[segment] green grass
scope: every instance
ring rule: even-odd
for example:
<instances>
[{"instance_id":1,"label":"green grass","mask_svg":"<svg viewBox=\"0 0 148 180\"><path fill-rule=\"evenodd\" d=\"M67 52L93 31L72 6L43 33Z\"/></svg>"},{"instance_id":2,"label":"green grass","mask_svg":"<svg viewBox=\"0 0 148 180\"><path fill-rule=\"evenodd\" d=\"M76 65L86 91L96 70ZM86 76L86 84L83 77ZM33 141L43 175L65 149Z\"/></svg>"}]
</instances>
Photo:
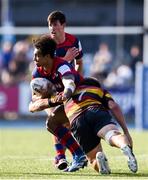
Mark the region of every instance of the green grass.
<instances>
[{"instance_id":1,"label":"green grass","mask_svg":"<svg viewBox=\"0 0 148 180\"><path fill-rule=\"evenodd\" d=\"M136 132L132 132L132 135L134 143L134 151L136 155L138 162L139 170L135 175L129 171L125 157L121 154L120 150L112 147L103 142L104 150L107 156L112 170L112 174L108 175L101 175L96 172L92 169L90 165L88 167L81 170L77 172L71 173L65 173L58 170L54 168L53 164L54 154L54 149L52 143L52 138L50 134L45 130L41 129L35 130L13 129L15 130L7 129L1 129L0 132L0 179L121 179L148 179L148 132L142 132L140 133ZM68 160L71 161L71 156L67 152Z\"/></svg>"}]
</instances>

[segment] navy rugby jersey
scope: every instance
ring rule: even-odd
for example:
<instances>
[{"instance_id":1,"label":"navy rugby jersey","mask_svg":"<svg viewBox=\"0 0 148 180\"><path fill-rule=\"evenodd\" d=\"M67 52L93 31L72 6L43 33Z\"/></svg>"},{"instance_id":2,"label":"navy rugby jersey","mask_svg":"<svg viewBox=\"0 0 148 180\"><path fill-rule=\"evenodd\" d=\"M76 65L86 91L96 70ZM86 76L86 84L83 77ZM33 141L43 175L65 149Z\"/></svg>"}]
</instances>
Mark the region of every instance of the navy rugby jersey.
<instances>
[{"instance_id":1,"label":"navy rugby jersey","mask_svg":"<svg viewBox=\"0 0 148 180\"><path fill-rule=\"evenodd\" d=\"M32 78L36 78L40 77L45 78L52 82L54 84L57 91L58 92L62 92L64 90L64 86L62 82L62 77L68 75L72 74L73 76L74 74L75 82L76 87L83 79L83 78L73 67L73 66L66 61L63 60L57 57L56 58L55 56L54 61L53 67L49 73L45 72L43 68L41 67L35 67L35 68L32 73Z\"/></svg>"},{"instance_id":2,"label":"navy rugby jersey","mask_svg":"<svg viewBox=\"0 0 148 180\"><path fill-rule=\"evenodd\" d=\"M101 109L106 111L109 110L108 103L109 99L110 100L114 101L111 95L108 91L101 88L96 87L96 86L81 85L77 87L71 99L70 100L65 102L65 111L67 116L70 121L72 121L78 116L81 114L91 106L96 106Z\"/></svg>"},{"instance_id":3,"label":"navy rugby jersey","mask_svg":"<svg viewBox=\"0 0 148 180\"><path fill-rule=\"evenodd\" d=\"M60 57L64 57L68 49L74 47L78 48L79 52L79 55L75 58L76 60L82 58L83 55L82 48L80 41L73 35L66 33L65 34L65 41L63 43L59 44L57 44L56 52L56 56ZM71 61L72 64L75 62Z\"/></svg>"}]
</instances>

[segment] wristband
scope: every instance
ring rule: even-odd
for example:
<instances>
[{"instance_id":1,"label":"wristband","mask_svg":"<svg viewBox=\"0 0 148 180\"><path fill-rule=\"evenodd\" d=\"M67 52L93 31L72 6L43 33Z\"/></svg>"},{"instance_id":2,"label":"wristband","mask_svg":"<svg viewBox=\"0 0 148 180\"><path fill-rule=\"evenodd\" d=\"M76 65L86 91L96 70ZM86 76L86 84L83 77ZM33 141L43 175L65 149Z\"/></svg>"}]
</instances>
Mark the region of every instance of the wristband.
<instances>
[{"instance_id":1,"label":"wristband","mask_svg":"<svg viewBox=\"0 0 148 180\"><path fill-rule=\"evenodd\" d=\"M51 100L52 99L48 98L48 104L50 108L51 106Z\"/></svg>"},{"instance_id":2,"label":"wristband","mask_svg":"<svg viewBox=\"0 0 148 180\"><path fill-rule=\"evenodd\" d=\"M72 95L73 93L71 89L69 88L65 89L64 90L64 94L63 94L68 100Z\"/></svg>"}]
</instances>

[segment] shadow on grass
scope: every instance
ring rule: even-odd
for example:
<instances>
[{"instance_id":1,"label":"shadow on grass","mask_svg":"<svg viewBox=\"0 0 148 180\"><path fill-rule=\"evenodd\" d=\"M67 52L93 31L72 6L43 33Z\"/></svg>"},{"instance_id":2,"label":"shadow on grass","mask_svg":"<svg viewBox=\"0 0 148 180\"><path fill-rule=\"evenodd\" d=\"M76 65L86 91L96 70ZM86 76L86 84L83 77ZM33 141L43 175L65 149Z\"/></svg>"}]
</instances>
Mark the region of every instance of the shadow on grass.
<instances>
[{"instance_id":1,"label":"shadow on grass","mask_svg":"<svg viewBox=\"0 0 148 180\"><path fill-rule=\"evenodd\" d=\"M127 173L123 172L125 173L121 172L119 173L111 173L111 177L112 176L116 177L114 176L118 177L116 176L123 177L148 177L148 173L139 173L141 172L133 173Z\"/></svg>"},{"instance_id":2,"label":"shadow on grass","mask_svg":"<svg viewBox=\"0 0 148 180\"><path fill-rule=\"evenodd\" d=\"M86 176L91 177L89 176L93 177L92 176L96 177L99 175L94 173L94 174L83 173L79 171L80 172L75 173L77 172L69 173L69 172L53 173L38 173L22 172L23 173L19 172L21 173L17 172L4 172L0 173L0 177L17 177L22 176L23 178L23 176L27 177L31 177L36 176L34 177L40 176L38 177L44 176L48 176L50 177L57 176L53 178L57 179L55 178L57 177L58 179L58 175L60 177L62 176L67 177L65 176L69 177L73 177L72 176L76 177L79 176L83 176L88 177Z\"/></svg>"},{"instance_id":3,"label":"shadow on grass","mask_svg":"<svg viewBox=\"0 0 148 180\"><path fill-rule=\"evenodd\" d=\"M74 176L75 177L79 176L83 177L81 176L88 177L94 177L101 176L105 178L105 176L108 177L122 177L120 178L125 177L123 178L128 177L129 179L129 177L133 178L131 177L148 177L148 173L122 173L124 172L116 173L112 173L109 175L103 175L95 173L84 173L81 171L76 172L78 173L74 172L70 173L69 172L53 173L38 173L22 172L23 173L15 172L0 172L0 177L7 177L11 176L14 177L21 176L25 175L25 178L28 174L28 178L30 175L30 177L37 176L48 176L50 177L55 176L59 177L57 176L65 176L69 177L70 175L70 177Z\"/></svg>"}]
</instances>

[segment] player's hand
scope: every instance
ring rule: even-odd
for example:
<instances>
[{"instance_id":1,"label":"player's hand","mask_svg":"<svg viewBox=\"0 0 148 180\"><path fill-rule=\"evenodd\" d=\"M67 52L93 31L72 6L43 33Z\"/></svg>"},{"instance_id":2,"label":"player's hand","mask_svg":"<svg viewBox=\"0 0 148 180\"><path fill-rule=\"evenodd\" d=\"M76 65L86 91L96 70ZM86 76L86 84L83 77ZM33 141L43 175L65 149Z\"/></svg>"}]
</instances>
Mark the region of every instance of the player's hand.
<instances>
[{"instance_id":1,"label":"player's hand","mask_svg":"<svg viewBox=\"0 0 148 180\"><path fill-rule=\"evenodd\" d=\"M75 59L75 56L76 58L79 54L79 52L78 48L75 47L69 48L66 53L66 55L62 58L67 61L73 61L71 60Z\"/></svg>"},{"instance_id":2,"label":"player's hand","mask_svg":"<svg viewBox=\"0 0 148 180\"><path fill-rule=\"evenodd\" d=\"M48 106L48 99L47 98L45 99L39 99L33 102L32 100L29 104L29 111L33 113L34 112L41 111L47 108L48 108L49 104Z\"/></svg>"},{"instance_id":3,"label":"player's hand","mask_svg":"<svg viewBox=\"0 0 148 180\"><path fill-rule=\"evenodd\" d=\"M60 93L58 94L52 98L51 97L51 102L54 103L63 103L66 99L67 101L67 99L66 95L65 97L63 93Z\"/></svg>"},{"instance_id":4,"label":"player's hand","mask_svg":"<svg viewBox=\"0 0 148 180\"><path fill-rule=\"evenodd\" d=\"M32 97L32 102L36 101L37 100L42 98L41 94L40 96L34 95Z\"/></svg>"}]
</instances>

